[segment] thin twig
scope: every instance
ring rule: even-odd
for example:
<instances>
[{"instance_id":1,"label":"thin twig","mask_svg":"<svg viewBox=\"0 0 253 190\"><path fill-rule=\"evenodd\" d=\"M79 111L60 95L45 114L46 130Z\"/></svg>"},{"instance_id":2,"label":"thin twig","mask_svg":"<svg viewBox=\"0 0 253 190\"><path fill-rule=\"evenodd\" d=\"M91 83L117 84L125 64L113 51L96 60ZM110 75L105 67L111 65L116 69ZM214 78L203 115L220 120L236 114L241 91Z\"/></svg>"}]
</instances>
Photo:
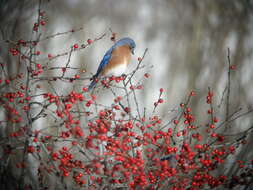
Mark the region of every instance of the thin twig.
<instances>
[{"instance_id":1,"label":"thin twig","mask_svg":"<svg viewBox=\"0 0 253 190\"><path fill-rule=\"evenodd\" d=\"M141 58L141 59L138 64L134 71L133 72L130 76L127 82L126 83L126 87L130 81L139 68L148 50L148 48L146 48L144 52L142 57Z\"/></svg>"},{"instance_id":2,"label":"thin twig","mask_svg":"<svg viewBox=\"0 0 253 190\"><path fill-rule=\"evenodd\" d=\"M74 47L71 47L71 49L69 55L68 60L65 67L62 68L66 69L62 72L62 74L61 78L63 78L67 70L66 71L67 67L69 67L70 62L72 53L74 49Z\"/></svg>"},{"instance_id":3,"label":"thin twig","mask_svg":"<svg viewBox=\"0 0 253 190\"><path fill-rule=\"evenodd\" d=\"M229 115L228 120L226 120L219 124L219 126L217 126L217 128L215 130L219 129L221 127L225 124L227 125L232 122L240 118L241 117L246 116L244 115L248 115L248 114L253 112L253 110L248 110L248 111L237 116L233 118L232 117L235 113L232 114L232 116L230 116Z\"/></svg>"},{"instance_id":4,"label":"thin twig","mask_svg":"<svg viewBox=\"0 0 253 190\"><path fill-rule=\"evenodd\" d=\"M136 95L135 90L136 89L131 90L133 91L134 101L136 105L138 116L140 120L141 118L141 114L140 113L139 106ZM129 82L130 82L130 85L132 85L131 79Z\"/></svg>"},{"instance_id":5,"label":"thin twig","mask_svg":"<svg viewBox=\"0 0 253 190\"><path fill-rule=\"evenodd\" d=\"M220 108L224 100L224 97L227 90L227 85L223 91L222 96L220 102L218 106L218 108Z\"/></svg>"},{"instance_id":6,"label":"thin twig","mask_svg":"<svg viewBox=\"0 0 253 190\"><path fill-rule=\"evenodd\" d=\"M231 63L230 58L230 50L228 47L227 51L228 67L228 73L227 71L228 81L227 88L228 88L226 100L226 122L229 118L230 106L230 97L231 81L231 71L230 67ZM228 126L226 126L225 129L226 131L228 128Z\"/></svg>"},{"instance_id":7,"label":"thin twig","mask_svg":"<svg viewBox=\"0 0 253 190\"><path fill-rule=\"evenodd\" d=\"M29 145L29 138L30 140L29 134L31 134L32 126L32 119L30 113L31 112L26 112L26 116L28 121L28 129L27 134L28 134L25 139L24 146L23 154L22 159L22 163L26 163L28 159L28 154L27 150ZM21 170L20 175L18 180L19 182L19 189L24 189L25 177L25 173L26 169L24 166ZM30 96L29 95L30 89L30 71L27 67L26 87L25 94L26 97ZM38 9L38 21L37 21L39 24L40 16L41 4L41 0L39 0ZM33 60L31 59L33 58L35 59L34 55L32 58L32 54L30 54L30 56L29 60ZM40 36L37 31L36 33L36 37L39 38ZM31 52L32 50L32 46L30 46ZM31 62L29 67L31 68Z\"/></svg>"}]
</instances>

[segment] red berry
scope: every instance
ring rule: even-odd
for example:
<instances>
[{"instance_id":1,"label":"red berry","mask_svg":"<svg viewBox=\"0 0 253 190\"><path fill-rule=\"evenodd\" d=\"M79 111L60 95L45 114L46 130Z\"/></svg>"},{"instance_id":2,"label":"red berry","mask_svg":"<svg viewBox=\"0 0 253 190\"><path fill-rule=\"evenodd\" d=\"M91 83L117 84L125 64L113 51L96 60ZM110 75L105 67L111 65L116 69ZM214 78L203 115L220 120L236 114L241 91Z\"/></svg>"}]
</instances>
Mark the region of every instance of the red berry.
<instances>
[{"instance_id":1,"label":"red berry","mask_svg":"<svg viewBox=\"0 0 253 190\"><path fill-rule=\"evenodd\" d=\"M46 22L43 20L41 20L40 23L42 26L46 25Z\"/></svg>"},{"instance_id":2,"label":"red berry","mask_svg":"<svg viewBox=\"0 0 253 190\"><path fill-rule=\"evenodd\" d=\"M37 69L41 69L42 68L41 64L36 64Z\"/></svg>"},{"instance_id":3,"label":"red berry","mask_svg":"<svg viewBox=\"0 0 253 190\"><path fill-rule=\"evenodd\" d=\"M38 26L40 26L36 23L34 23L33 30L34 31L38 31Z\"/></svg>"},{"instance_id":4,"label":"red berry","mask_svg":"<svg viewBox=\"0 0 253 190\"><path fill-rule=\"evenodd\" d=\"M52 54L49 53L48 56L49 60L50 59L53 57Z\"/></svg>"},{"instance_id":5,"label":"red berry","mask_svg":"<svg viewBox=\"0 0 253 190\"><path fill-rule=\"evenodd\" d=\"M35 152L35 148L32 146L28 146L27 151L28 153L32 153Z\"/></svg>"},{"instance_id":6,"label":"red berry","mask_svg":"<svg viewBox=\"0 0 253 190\"><path fill-rule=\"evenodd\" d=\"M87 42L89 45L94 41L90 39L89 40L88 38Z\"/></svg>"},{"instance_id":7,"label":"red berry","mask_svg":"<svg viewBox=\"0 0 253 190\"><path fill-rule=\"evenodd\" d=\"M158 101L159 103L163 103L165 101L163 99L159 99Z\"/></svg>"},{"instance_id":8,"label":"red berry","mask_svg":"<svg viewBox=\"0 0 253 190\"><path fill-rule=\"evenodd\" d=\"M196 94L196 92L195 91L191 91L190 94L190 96L195 96Z\"/></svg>"},{"instance_id":9,"label":"red berry","mask_svg":"<svg viewBox=\"0 0 253 190\"><path fill-rule=\"evenodd\" d=\"M83 90L83 92L87 92L88 90L89 89L85 87L81 90Z\"/></svg>"},{"instance_id":10,"label":"red berry","mask_svg":"<svg viewBox=\"0 0 253 190\"><path fill-rule=\"evenodd\" d=\"M213 119L214 124L215 122L216 124L219 120L215 117Z\"/></svg>"},{"instance_id":11,"label":"red berry","mask_svg":"<svg viewBox=\"0 0 253 190\"><path fill-rule=\"evenodd\" d=\"M173 123L177 125L179 122L178 120L174 120Z\"/></svg>"},{"instance_id":12,"label":"red berry","mask_svg":"<svg viewBox=\"0 0 253 190\"><path fill-rule=\"evenodd\" d=\"M232 70L236 70L236 65L231 65L230 68Z\"/></svg>"},{"instance_id":13,"label":"red berry","mask_svg":"<svg viewBox=\"0 0 253 190\"><path fill-rule=\"evenodd\" d=\"M74 44L73 48L74 46L74 49L77 49L79 47L78 44Z\"/></svg>"},{"instance_id":14,"label":"red berry","mask_svg":"<svg viewBox=\"0 0 253 190\"><path fill-rule=\"evenodd\" d=\"M151 76L147 73L146 73L143 75L147 78L149 78Z\"/></svg>"},{"instance_id":15,"label":"red berry","mask_svg":"<svg viewBox=\"0 0 253 190\"><path fill-rule=\"evenodd\" d=\"M10 84L10 80L8 79L6 79L5 82L7 85Z\"/></svg>"}]
</instances>

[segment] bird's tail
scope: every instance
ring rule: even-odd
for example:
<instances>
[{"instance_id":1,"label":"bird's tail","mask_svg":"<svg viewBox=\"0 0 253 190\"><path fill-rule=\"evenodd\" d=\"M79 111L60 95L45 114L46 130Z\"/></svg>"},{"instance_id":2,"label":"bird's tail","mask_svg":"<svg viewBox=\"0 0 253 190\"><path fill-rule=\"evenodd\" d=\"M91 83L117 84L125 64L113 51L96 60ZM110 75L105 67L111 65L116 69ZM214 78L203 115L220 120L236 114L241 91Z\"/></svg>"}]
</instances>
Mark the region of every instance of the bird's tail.
<instances>
[{"instance_id":1,"label":"bird's tail","mask_svg":"<svg viewBox=\"0 0 253 190\"><path fill-rule=\"evenodd\" d=\"M89 86L88 89L88 91L92 90L95 86L97 82L97 78L95 77L93 77L92 81Z\"/></svg>"}]
</instances>

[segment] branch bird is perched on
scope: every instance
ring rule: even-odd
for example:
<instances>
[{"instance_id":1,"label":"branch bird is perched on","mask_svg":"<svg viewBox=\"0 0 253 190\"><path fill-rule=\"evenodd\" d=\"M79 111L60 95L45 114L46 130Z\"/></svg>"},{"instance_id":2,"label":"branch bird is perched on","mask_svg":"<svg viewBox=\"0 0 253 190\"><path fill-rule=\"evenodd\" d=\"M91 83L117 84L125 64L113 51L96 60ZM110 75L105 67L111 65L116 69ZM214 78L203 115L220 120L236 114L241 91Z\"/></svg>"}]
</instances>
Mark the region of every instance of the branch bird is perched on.
<instances>
[{"instance_id":1,"label":"branch bird is perched on","mask_svg":"<svg viewBox=\"0 0 253 190\"><path fill-rule=\"evenodd\" d=\"M136 46L135 41L130 38L125 37L119 40L107 51L102 60L95 75L92 77L92 81L87 89L90 90L96 85L97 81L98 78L102 76L108 76L112 75L115 76L119 76L123 74L126 70L127 67L131 60L131 54L134 54L134 50Z\"/></svg>"}]
</instances>

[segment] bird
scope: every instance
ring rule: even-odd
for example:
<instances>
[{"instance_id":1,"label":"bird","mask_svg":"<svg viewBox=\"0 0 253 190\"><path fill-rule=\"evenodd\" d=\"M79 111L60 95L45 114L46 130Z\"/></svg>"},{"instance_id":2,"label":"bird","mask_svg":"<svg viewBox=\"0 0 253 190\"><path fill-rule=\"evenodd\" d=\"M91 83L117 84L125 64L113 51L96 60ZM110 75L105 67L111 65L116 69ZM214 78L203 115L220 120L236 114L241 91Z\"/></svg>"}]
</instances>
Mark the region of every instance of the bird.
<instances>
[{"instance_id":1,"label":"bird","mask_svg":"<svg viewBox=\"0 0 253 190\"><path fill-rule=\"evenodd\" d=\"M134 51L136 47L136 44L134 40L128 37L124 37L126 38L122 38L115 43L105 54L102 60L101 61L96 73L91 79L92 81L89 86L88 89L89 91L94 88L98 80L101 76L120 76L124 74L127 68L131 61L131 54L135 55L134 54Z\"/></svg>"}]
</instances>

